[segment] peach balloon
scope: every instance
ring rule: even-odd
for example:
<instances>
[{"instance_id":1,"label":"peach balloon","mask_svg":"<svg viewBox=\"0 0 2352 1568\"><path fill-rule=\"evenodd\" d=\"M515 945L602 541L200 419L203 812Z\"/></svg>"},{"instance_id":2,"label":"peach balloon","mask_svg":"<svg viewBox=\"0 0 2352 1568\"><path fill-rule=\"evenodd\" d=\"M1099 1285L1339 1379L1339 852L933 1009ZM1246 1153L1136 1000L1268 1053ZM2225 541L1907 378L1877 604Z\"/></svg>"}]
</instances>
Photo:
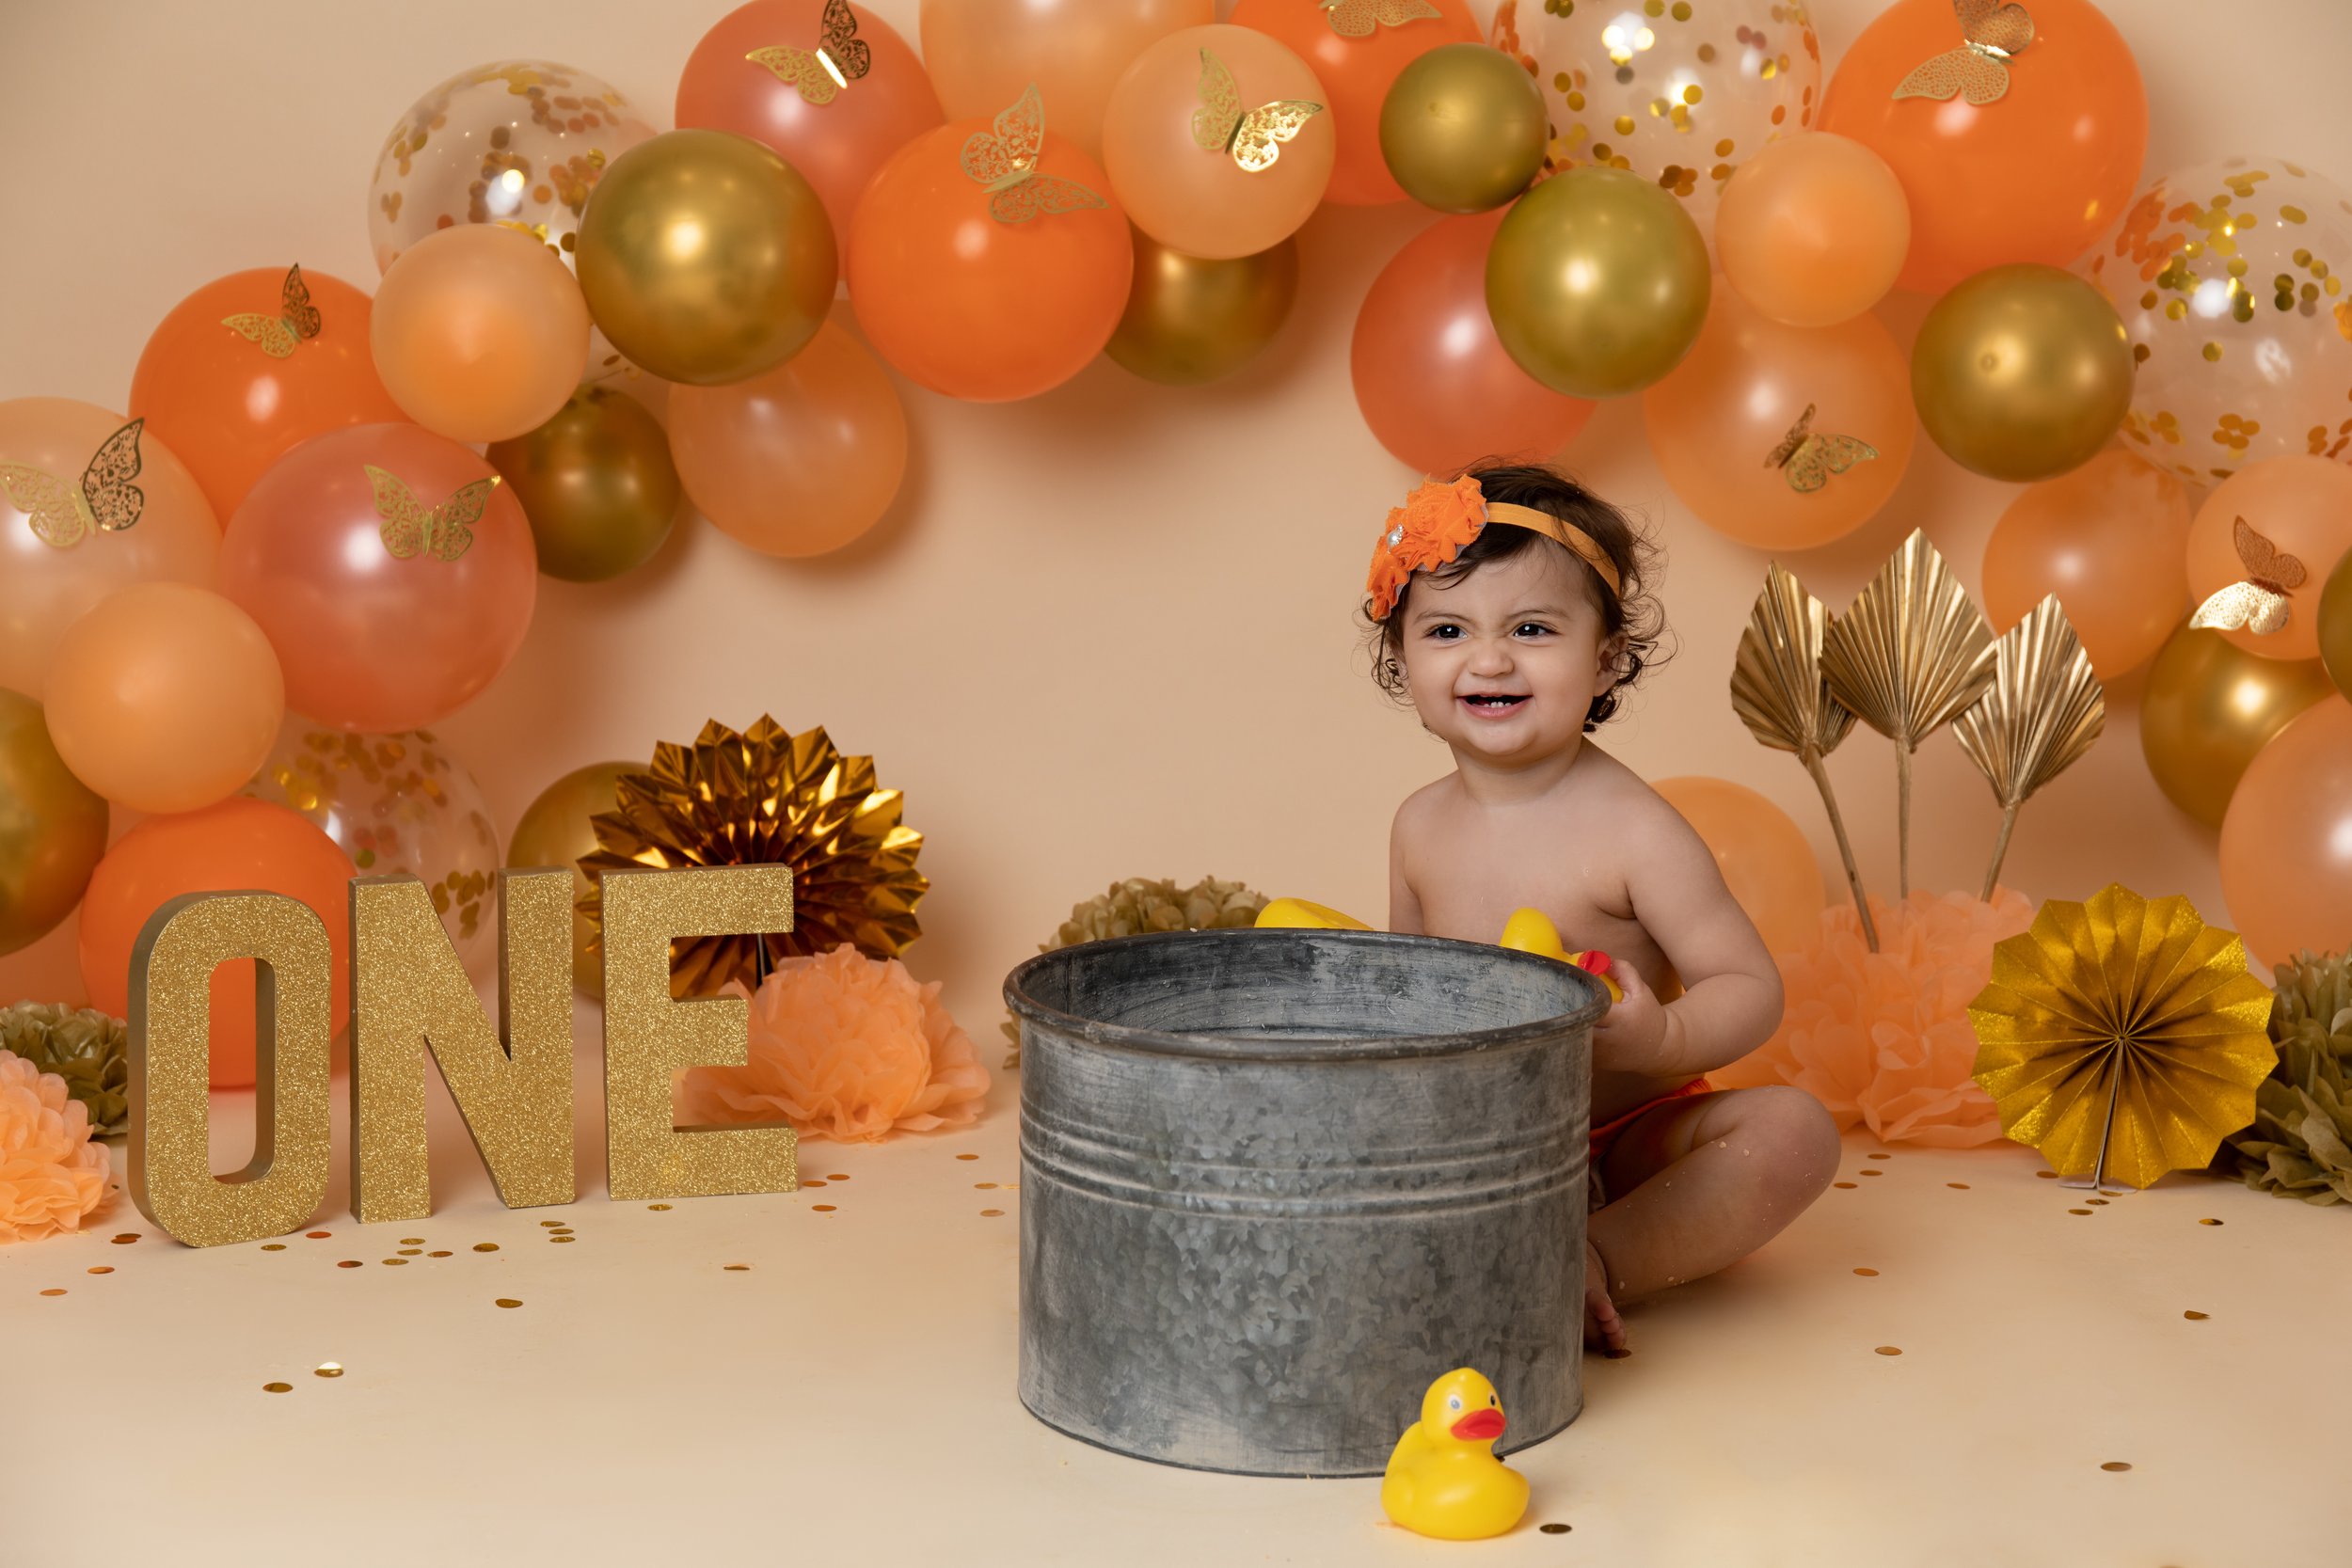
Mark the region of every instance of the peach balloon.
<instances>
[{"instance_id":1,"label":"peach balloon","mask_svg":"<svg viewBox=\"0 0 2352 1568\"><path fill-rule=\"evenodd\" d=\"M1772 321L1728 288L1716 288L1699 339L1678 366L1642 394L1645 421L1653 453L1670 486L1690 509L1718 532L1759 549L1790 550L1816 547L1851 532L1886 503L1907 468L1915 433L1907 361L1883 325L1867 312L1829 327L1797 328ZM1809 408L1813 413L1804 439L1789 443ZM1876 452L1867 456L1850 444L1857 440Z\"/></svg>"},{"instance_id":2,"label":"peach balloon","mask_svg":"<svg viewBox=\"0 0 2352 1568\"><path fill-rule=\"evenodd\" d=\"M1229 71L1238 90L1233 112L1241 117L1279 101L1323 104L1323 88L1308 64L1275 40L1247 27L1215 24L1170 34L1138 55L1113 88L1103 120L1103 160L1114 191L1136 226L1168 247L1207 259L1228 259L1264 251L1300 228L1325 195L1337 150L1330 114L1320 110L1308 116L1293 139L1273 145L1275 161L1252 173L1222 147L1205 149L1195 137L1195 115L1204 107L1204 53Z\"/></svg>"},{"instance_id":3,"label":"peach balloon","mask_svg":"<svg viewBox=\"0 0 2352 1568\"><path fill-rule=\"evenodd\" d=\"M922 0L919 15L920 47L944 111L950 119L989 118L1014 102L1030 83L1039 87L1048 107L1051 125L1091 159L1100 161L1104 105L1122 71L1148 45L1176 31L1215 22L1215 0Z\"/></svg>"},{"instance_id":4,"label":"peach balloon","mask_svg":"<svg viewBox=\"0 0 2352 1568\"><path fill-rule=\"evenodd\" d=\"M298 281L319 321L315 335L303 339L285 322L290 271L275 266L232 274L198 289L171 310L151 335L133 374L129 413L147 420L147 433L172 449L194 475L222 527L264 469L292 448L313 436L353 425L405 420L378 376L370 349L371 304L368 294L326 273L304 270ZM234 318L258 337L226 325Z\"/></svg>"},{"instance_id":5,"label":"peach balloon","mask_svg":"<svg viewBox=\"0 0 2352 1568\"><path fill-rule=\"evenodd\" d=\"M2110 448L2072 472L2026 487L2001 515L1986 546L1982 573L1984 609L1996 633L2010 629L2046 594L2056 594L2101 679L2110 682L2152 657L2183 620L2188 584L2182 560L2189 531L2191 508L2185 486L2120 449Z\"/></svg>"},{"instance_id":6,"label":"peach balloon","mask_svg":"<svg viewBox=\"0 0 2352 1568\"><path fill-rule=\"evenodd\" d=\"M521 507L481 455L416 425L371 425L317 437L290 453L260 482L230 521L222 550L221 590L261 623L286 672L287 706L322 724L364 733L392 733L430 725L480 692L510 660L530 625L537 581L535 546Z\"/></svg>"},{"instance_id":7,"label":"peach balloon","mask_svg":"<svg viewBox=\"0 0 2352 1568\"><path fill-rule=\"evenodd\" d=\"M1439 219L1408 242L1376 277L1359 312L1351 347L1351 372L1359 407L1374 435L1396 459L1425 474L1448 473L1487 455L1538 461L1553 456L1573 438L1593 413L1593 403L1552 391L1525 372L1505 350L1487 312L1485 280L1487 249L1508 208L1485 214Z\"/></svg>"},{"instance_id":8,"label":"peach balloon","mask_svg":"<svg viewBox=\"0 0 2352 1568\"><path fill-rule=\"evenodd\" d=\"M1717 254L1726 281L1765 316L1794 327L1833 325L1869 309L1892 288L1904 263L1912 234L1909 211L1901 184L1884 160L1862 143L1827 132L1812 132L1766 145L1740 166L1724 187L1716 217Z\"/></svg>"},{"instance_id":9,"label":"peach balloon","mask_svg":"<svg viewBox=\"0 0 2352 1568\"><path fill-rule=\"evenodd\" d=\"M165 902L191 892L263 891L295 898L318 913L326 928L331 955L331 1015L340 1029L349 1006L348 885L357 869L333 840L309 820L281 805L233 796L199 811L151 818L131 829L110 848L94 872L82 904L78 930L79 963L92 1006L119 1017L128 1016L131 951L149 919ZM218 965L211 980L211 1084L215 1089L250 1085L255 1080L255 965L249 958Z\"/></svg>"},{"instance_id":10,"label":"peach balloon","mask_svg":"<svg viewBox=\"0 0 2352 1568\"><path fill-rule=\"evenodd\" d=\"M1441 44L1481 42L1482 29L1463 0L1431 0L1434 15L1417 14L1392 25L1375 21L1367 32L1353 37L1335 28L1332 10L1295 0L1238 0L1229 21L1273 37L1306 61L1317 77L1335 135L1335 162L1325 199L1338 205L1374 205L1404 200L1406 194L1389 171L1378 136L1382 103L1405 66Z\"/></svg>"},{"instance_id":11,"label":"peach balloon","mask_svg":"<svg viewBox=\"0 0 2352 1568\"><path fill-rule=\"evenodd\" d=\"M798 356L759 377L721 387L678 386L672 390L668 410L671 449L681 481L696 507L724 532L755 549L776 556L805 557L840 547L870 528L888 508L903 479L908 445L904 408L886 371L842 325L829 320Z\"/></svg>"},{"instance_id":12,"label":"peach balloon","mask_svg":"<svg viewBox=\"0 0 2352 1568\"><path fill-rule=\"evenodd\" d=\"M97 453L127 422L124 416L66 398L28 398L0 402L0 687L41 698L51 654L68 626L100 600L133 582L167 580L210 587L215 578L220 529L195 477L150 429L136 436L139 469L131 482L140 491L135 524L109 531L88 528L74 501ZM43 524L50 539L72 535L70 545L53 544L35 529L36 512L65 519L62 527Z\"/></svg>"},{"instance_id":13,"label":"peach balloon","mask_svg":"<svg viewBox=\"0 0 2352 1568\"><path fill-rule=\"evenodd\" d=\"M2285 625L2270 635L2223 627L2223 635L2244 651L2273 659L2303 660L2318 657L2318 607L2323 585L2352 545L2352 468L2324 457L2296 454L2268 459L2242 468L2214 488L2197 512L2187 540L2186 560L2191 597L2200 604L2221 589L2258 575L2237 547L2234 524L2241 517L2280 553L2295 557L2304 570L2301 583L2291 588Z\"/></svg>"},{"instance_id":14,"label":"peach balloon","mask_svg":"<svg viewBox=\"0 0 2352 1568\"><path fill-rule=\"evenodd\" d=\"M427 429L461 442L502 441L537 428L561 408L586 371L591 321L577 281L548 247L528 234L503 227L467 224L437 231L405 249L382 277L370 328L373 357L385 386L407 416Z\"/></svg>"},{"instance_id":15,"label":"peach balloon","mask_svg":"<svg viewBox=\"0 0 2352 1568\"><path fill-rule=\"evenodd\" d=\"M252 616L213 590L179 583L135 583L103 600L70 626L56 646L45 704L51 736L67 766L91 789L116 803L150 813L187 812L212 803L242 788L268 755L284 715L285 687L277 655Z\"/></svg>"},{"instance_id":16,"label":"peach balloon","mask_svg":"<svg viewBox=\"0 0 2352 1568\"><path fill-rule=\"evenodd\" d=\"M2291 721L2254 758L2238 784L2222 824L2218 849L2221 881L2230 912L2252 955L2268 963L2285 962L2298 952L2341 953L2352 945L2352 702L2330 696Z\"/></svg>"},{"instance_id":17,"label":"peach balloon","mask_svg":"<svg viewBox=\"0 0 2352 1568\"><path fill-rule=\"evenodd\" d=\"M826 0L752 0L720 19L694 47L679 80L675 116L677 127L724 130L762 143L786 159L815 188L837 235L846 232L859 197L876 169L908 141L943 123L942 108L923 64L896 30L863 6L849 7L855 23L855 45L866 52L865 73L838 81L814 56L822 43ZM792 51L772 67L750 56L769 50Z\"/></svg>"},{"instance_id":18,"label":"peach balloon","mask_svg":"<svg viewBox=\"0 0 2352 1568\"><path fill-rule=\"evenodd\" d=\"M1818 936L1825 895L1825 882L1811 846L1793 820L1764 796L1740 784L1707 776L1684 776L1654 781L1651 786L1688 821L1710 850L1732 894L1774 955L1797 951Z\"/></svg>"}]
</instances>

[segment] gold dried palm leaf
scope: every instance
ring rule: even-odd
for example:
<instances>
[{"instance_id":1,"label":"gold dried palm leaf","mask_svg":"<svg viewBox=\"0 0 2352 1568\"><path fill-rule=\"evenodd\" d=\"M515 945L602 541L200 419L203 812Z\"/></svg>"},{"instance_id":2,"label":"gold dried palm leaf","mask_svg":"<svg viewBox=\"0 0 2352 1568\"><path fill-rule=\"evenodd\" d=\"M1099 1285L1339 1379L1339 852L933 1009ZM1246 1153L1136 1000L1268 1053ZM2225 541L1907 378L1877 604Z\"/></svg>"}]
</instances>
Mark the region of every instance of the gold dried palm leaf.
<instances>
[{"instance_id":1,"label":"gold dried palm leaf","mask_svg":"<svg viewBox=\"0 0 2352 1568\"><path fill-rule=\"evenodd\" d=\"M1992 630L1924 532L1914 531L1843 615L1834 619L1824 636L1820 665L1831 694L1867 723L1897 743L1899 780L1899 892L1907 898L1912 755L1921 741L1978 700L1994 673Z\"/></svg>"},{"instance_id":2,"label":"gold dried palm leaf","mask_svg":"<svg viewBox=\"0 0 2352 1568\"><path fill-rule=\"evenodd\" d=\"M2045 597L1995 644L1994 677L1980 699L1958 717L1954 729L1962 749L1985 775L2002 809L2002 819L1981 896L1990 901L2022 803L2086 753L2104 730L2104 688L2056 596Z\"/></svg>"}]
</instances>

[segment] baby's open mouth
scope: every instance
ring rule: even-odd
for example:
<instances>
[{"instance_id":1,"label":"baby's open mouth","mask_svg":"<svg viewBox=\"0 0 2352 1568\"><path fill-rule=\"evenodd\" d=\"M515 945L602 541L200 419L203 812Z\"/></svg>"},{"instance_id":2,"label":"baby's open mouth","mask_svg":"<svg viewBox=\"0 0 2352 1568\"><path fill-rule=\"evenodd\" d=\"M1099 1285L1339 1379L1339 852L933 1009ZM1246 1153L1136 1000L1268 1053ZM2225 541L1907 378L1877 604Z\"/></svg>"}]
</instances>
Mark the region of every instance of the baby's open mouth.
<instances>
[{"instance_id":1,"label":"baby's open mouth","mask_svg":"<svg viewBox=\"0 0 2352 1568\"><path fill-rule=\"evenodd\" d=\"M1528 700L1527 694L1479 693L1465 695L1460 700L1476 711L1491 714L1501 714L1512 711Z\"/></svg>"}]
</instances>

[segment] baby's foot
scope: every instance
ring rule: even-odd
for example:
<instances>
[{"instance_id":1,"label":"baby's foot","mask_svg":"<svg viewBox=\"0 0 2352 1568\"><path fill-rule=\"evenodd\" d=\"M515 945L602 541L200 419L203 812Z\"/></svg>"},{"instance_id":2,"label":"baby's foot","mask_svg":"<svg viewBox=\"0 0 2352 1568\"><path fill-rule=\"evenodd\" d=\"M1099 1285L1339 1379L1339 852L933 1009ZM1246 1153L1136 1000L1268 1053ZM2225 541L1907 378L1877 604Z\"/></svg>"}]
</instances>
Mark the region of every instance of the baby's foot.
<instances>
[{"instance_id":1,"label":"baby's foot","mask_svg":"<svg viewBox=\"0 0 2352 1568\"><path fill-rule=\"evenodd\" d=\"M1612 1359L1630 1354L1621 1318L1606 1288L1606 1265L1597 1250L1588 1241L1585 1250L1585 1279L1583 1339L1587 1348L1600 1348Z\"/></svg>"}]
</instances>

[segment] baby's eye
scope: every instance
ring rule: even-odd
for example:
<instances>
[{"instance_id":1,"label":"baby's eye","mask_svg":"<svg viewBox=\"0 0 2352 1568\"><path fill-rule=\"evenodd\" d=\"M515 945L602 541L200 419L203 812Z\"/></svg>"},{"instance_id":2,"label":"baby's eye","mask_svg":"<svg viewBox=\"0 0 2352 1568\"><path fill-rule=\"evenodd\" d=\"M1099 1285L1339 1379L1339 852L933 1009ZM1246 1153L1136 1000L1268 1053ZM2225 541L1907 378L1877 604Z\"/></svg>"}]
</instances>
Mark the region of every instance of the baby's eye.
<instances>
[{"instance_id":1,"label":"baby's eye","mask_svg":"<svg viewBox=\"0 0 2352 1568\"><path fill-rule=\"evenodd\" d=\"M1521 624L1516 630L1515 635L1541 635L1549 633L1550 628L1539 623L1529 622Z\"/></svg>"},{"instance_id":2,"label":"baby's eye","mask_svg":"<svg viewBox=\"0 0 2352 1568\"><path fill-rule=\"evenodd\" d=\"M1440 623L1429 628L1428 636L1438 640L1451 640L1459 633L1460 629L1456 625Z\"/></svg>"}]
</instances>

